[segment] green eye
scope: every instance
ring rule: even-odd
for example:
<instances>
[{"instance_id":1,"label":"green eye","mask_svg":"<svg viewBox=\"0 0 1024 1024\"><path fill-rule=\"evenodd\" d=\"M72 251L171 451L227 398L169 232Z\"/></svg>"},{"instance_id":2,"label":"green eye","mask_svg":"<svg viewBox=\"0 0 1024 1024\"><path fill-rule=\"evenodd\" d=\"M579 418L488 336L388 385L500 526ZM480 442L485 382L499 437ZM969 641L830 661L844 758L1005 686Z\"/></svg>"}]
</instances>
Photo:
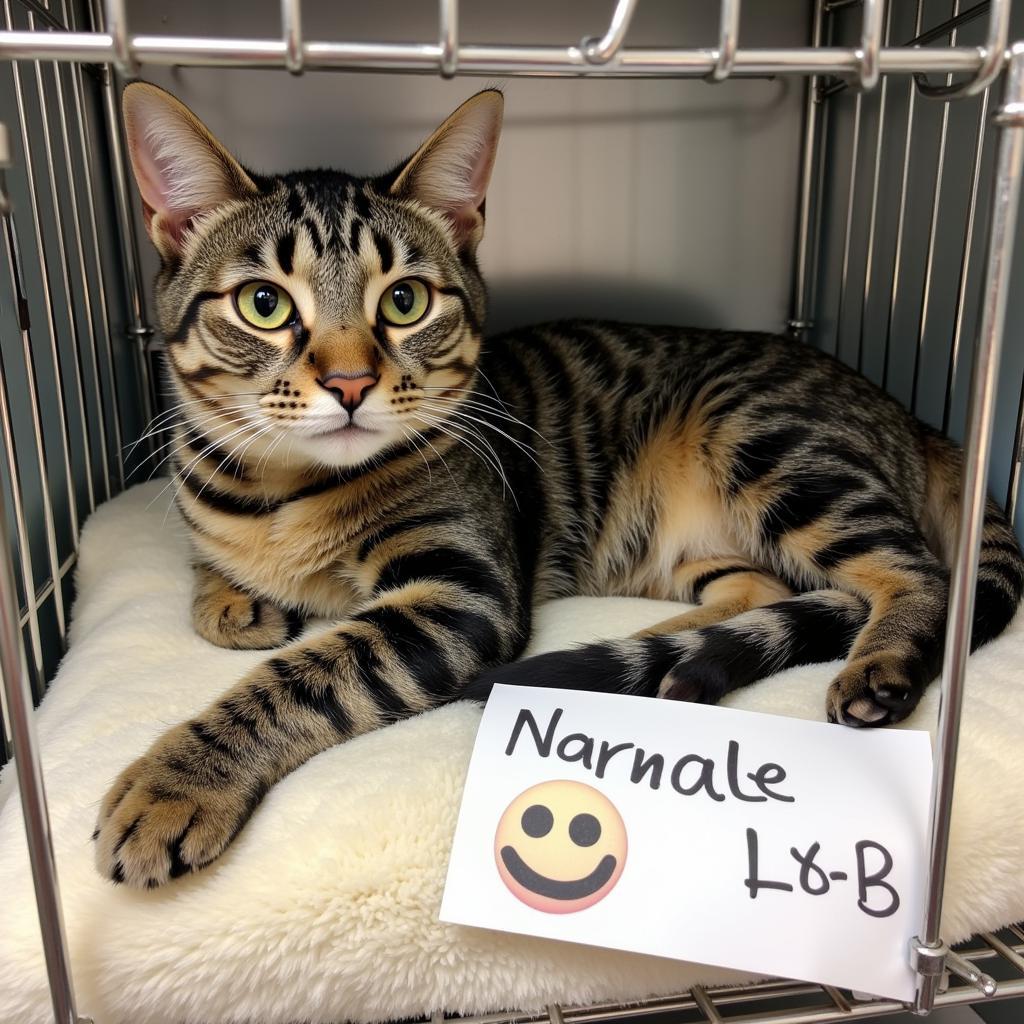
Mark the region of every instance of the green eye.
<instances>
[{"instance_id":1,"label":"green eye","mask_svg":"<svg viewBox=\"0 0 1024 1024\"><path fill-rule=\"evenodd\" d=\"M426 284L415 278L401 280L389 286L380 300L379 309L380 316L387 322L396 326L408 326L422 319L430 307L430 292Z\"/></svg>"},{"instance_id":2,"label":"green eye","mask_svg":"<svg viewBox=\"0 0 1024 1024\"><path fill-rule=\"evenodd\" d=\"M264 281L248 283L240 287L236 293L236 306L243 319L253 326L265 330L276 330L290 322L294 312L294 304L287 292L275 285Z\"/></svg>"}]
</instances>

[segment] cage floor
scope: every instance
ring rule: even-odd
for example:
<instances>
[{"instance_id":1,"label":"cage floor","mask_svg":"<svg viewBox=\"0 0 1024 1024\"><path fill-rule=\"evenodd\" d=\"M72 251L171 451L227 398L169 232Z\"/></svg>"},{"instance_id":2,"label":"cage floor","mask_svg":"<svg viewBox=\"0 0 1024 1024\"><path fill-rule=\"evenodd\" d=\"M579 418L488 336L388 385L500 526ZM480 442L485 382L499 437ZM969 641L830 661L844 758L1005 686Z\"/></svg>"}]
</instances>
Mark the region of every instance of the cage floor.
<instances>
[{"instance_id":1,"label":"cage floor","mask_svg":"<svg viewBox=\"0 0 1024 1024\"><path fill-rule=\"evenodd\" d=\"M625 1006L608 1003L579 1007L550 1006L544 1015L502 1013L453 1018L437 1014L430 1020L434 1024L457 1019L460 1024L592 1024L609 1021L653 1024L826 1024L905 1013L908 1007L894 1000L858 998L851 993L826 985L777 979L746 986L696 987L678 996L662 997ZM1024 997L1024 926L1020 925L994 933L985 933L955 947L958 954L998 980L997 993L985 1001ZM985 998L971 985L951 975L948 987L937 996L936 1007L978 1003Z\"/></svg>"}]
</instances>

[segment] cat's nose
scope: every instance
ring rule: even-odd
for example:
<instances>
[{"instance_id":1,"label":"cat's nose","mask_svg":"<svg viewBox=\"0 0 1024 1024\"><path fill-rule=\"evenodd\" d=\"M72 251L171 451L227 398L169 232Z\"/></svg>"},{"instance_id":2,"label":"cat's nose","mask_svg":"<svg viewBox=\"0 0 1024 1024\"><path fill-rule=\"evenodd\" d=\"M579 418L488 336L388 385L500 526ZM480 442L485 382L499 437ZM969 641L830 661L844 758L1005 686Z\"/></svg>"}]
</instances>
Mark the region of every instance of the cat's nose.
<instances>
[{"instance_id":1,"label":"cat's nose","mask_svg":"<svg viewBox=\"0 0 1024 1024\"><path fill-rule=\"evenodd\" d=\"M320 381L321 385L332 393L335 398L344 409L352 414L363 401L366 395L376 384L379 378L367 370L362 370L352 374L337 372L330 374Z\"/></svg>"}]
</instances>

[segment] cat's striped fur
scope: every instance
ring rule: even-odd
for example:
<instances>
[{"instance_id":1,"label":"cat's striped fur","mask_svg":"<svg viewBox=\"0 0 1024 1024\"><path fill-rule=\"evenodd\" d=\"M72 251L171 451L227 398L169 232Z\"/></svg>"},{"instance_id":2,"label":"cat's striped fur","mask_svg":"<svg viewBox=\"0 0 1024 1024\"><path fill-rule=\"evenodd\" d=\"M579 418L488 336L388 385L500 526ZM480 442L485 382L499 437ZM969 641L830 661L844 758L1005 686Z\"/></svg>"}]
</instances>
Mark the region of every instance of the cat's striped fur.
<instances>
[{"instance_id":1,"label":"cat's striped fur","mask_svg":"<svg viewBox=\"0 0 1024 1024\"><path fill-rule=\"evenodd\" d=\"M281 647L199 716L167 732L115 782L101 809L97 838L98 867L112 879L150 887L210 862L230 841L270 785L317 752L360 733L463 696L483 696L495 680L604 689L706 702L791 664L849 656L826 698L827 717L853 725L877 725L905 718L936 671L942 643L960 454L864 379L815 351L770 336L581 322L551 324L481 342L485 292L474 255L500 116L500 96L486 91L459 109L408 163L382 178L362 180L331 171L262 178L242 170L178 102L147 85L133 85L125 95L129 139L151 236L163 256L157 298L179 405L174 457L178 507L194 533L197 580L193 619L200 634L227 647ZM636 595L699 602L698 609L633 638L510 664L525 646L536 601L580 593ZM1024 587L1022 550L993 504L986 520L973 642L989 640L1009 622ZM293 296L298 314L280 330L253 330L242 316L238 288L247 280L272 281ZM428 283L432 304L420 322L396 331L382 315L382 290L413 276ZM337 625L293 643L302 617L329 616Z\"/></svg>"}]
</instances>

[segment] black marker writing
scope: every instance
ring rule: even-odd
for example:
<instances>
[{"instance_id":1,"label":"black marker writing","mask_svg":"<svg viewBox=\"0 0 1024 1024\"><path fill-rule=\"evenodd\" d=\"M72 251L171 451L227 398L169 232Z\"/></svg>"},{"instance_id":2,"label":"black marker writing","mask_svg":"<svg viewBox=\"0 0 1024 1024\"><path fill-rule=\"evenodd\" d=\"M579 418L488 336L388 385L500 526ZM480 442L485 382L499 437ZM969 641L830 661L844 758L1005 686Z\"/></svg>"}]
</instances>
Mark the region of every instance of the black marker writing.
<instances>
[{"instance_id":1,"label":"black marker writing","mask_svg":"<svg viewBox=\"0 0 1024 1024\"><path fill-rule=\"evenodd\" d=\"M511 757L522 746L528 754L531 750L542 758L554 757L567 763L576 763L603 779L611 766L624 774L629 764L629 782L659 790L666 772L673 791L687 797L702 795L717 803L725 802L730 796L739 802L764 804L770 801L793 803L796 797L776 790L787 778L786 769L771 760L760 764L752 771L744 771L741 765L741 745L736 739L727 741L724 762L720 754L717 759L704 752L686 752L672 760L661 753L651 753L630 741L613 743L581 732L572 732L559 737L559 728L564 726L565 708L555 708L550 712L546 726L539 722L532 711L524 707L517 713L504 753Z\"/></svg>"},{"instance_id":2,"label":"black marker writing","mask_svg":"<svg viewBox=\"0 0 1024 1024\"><path fill-rule=\"evenodd\" d=\"M856 843L856 852L858 872L858 885L859 893L858 906L864 912L874 917L886 917L896 912L900 904L899 895L891 884L883 880L889 873L893 866L892 855L880 844L867 839ZM889 894L889 902L885 907L874 909L867 905L868 890L872 888L882 888ZM866 874L866 852L870 848L882 853L883 862L881 867L871 874Z\"/></svg>"},{"instance_id":3,"label":"black marker writing","mask_svg":"<svg viewBox=\"0 0 1024 1024\"><path fill-rule=\"evenodd\" d=\"M858 908L867 915L878 918L889 917L899 909L900 897L892 884L886 880L893 867L893 858L885 847L873 840L861 840L854 847L857 869ZM849 881L849 873L842 870L826 871L817 861L822 845L816 841L809 845L804 853L794 846L790 848L790 855L799 867L797 883L804 893L814 896L824 895L835 887L833 883ZM761 890L795 891L795 886L785 881L764 879L759 876L759 841L756 829L746 828L746 837L748 860L748 874L744 881L752 899L756 898ZM869 906L869 893L876 894L880 891L884 894L884 905ZM881 855L881 865L869 870L868 858L871 851Z\"/></svg>"},{"instance_id":4,"label":"black marker writing","mask_svg":"<svg viewBox=\"0 0 1024 1024\"><path fill-rule=\"evenodd\" d=\"M772 889L786 891L793 891L792 884L774 881L761 881L758 876L758 839L756 831L748 827L746 831L748 854L748 875L744 883L750 891L751 898L756 899L759 889Z\"/></svg>"}]
</instances>

